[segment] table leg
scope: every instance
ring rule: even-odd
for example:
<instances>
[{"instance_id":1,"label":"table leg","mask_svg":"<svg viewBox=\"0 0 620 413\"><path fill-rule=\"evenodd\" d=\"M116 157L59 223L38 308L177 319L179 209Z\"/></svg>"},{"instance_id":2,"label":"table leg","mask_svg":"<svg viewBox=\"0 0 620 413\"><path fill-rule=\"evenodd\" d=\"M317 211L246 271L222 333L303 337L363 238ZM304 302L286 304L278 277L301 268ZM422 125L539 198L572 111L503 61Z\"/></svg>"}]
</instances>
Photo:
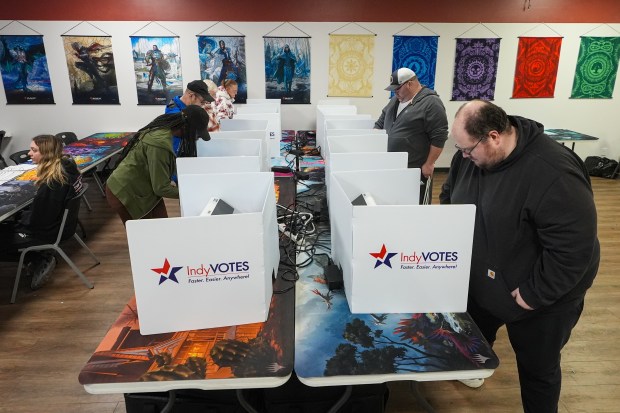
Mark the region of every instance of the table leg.
<instances>
[{"instance_id":1,"label":"table leg","mask_svg":"<svg viewBox=\"0 0 620 413\"><path fill-rule=\"evenodd\" d=\"M103 197L106 197L105 190L103 185L104 185L99 176L96 170L94 170L93 174L93 178L95 182L99 188L101 192Z\"/></svg>"},{"instance_id":2,"label":"table leg","mask_svg":"<svg viewBox=\"0 0 620 413\"><path fill-rule=\"evenodd\" d=\"M436 413L433 407L432 407L421 393L419 387L419 382L415 381L410 381L410 387L414 397L420 406L421 407L428 413Z\"/></svg>"}]
</instances>

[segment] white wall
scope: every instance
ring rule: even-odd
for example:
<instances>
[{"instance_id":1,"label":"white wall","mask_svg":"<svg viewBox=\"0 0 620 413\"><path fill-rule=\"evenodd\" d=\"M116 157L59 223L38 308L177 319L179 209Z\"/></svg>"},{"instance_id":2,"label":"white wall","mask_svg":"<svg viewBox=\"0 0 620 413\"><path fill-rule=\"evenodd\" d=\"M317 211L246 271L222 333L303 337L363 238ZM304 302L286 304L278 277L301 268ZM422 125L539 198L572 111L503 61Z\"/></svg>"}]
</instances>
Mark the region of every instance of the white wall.
<instances>
[{"instance_id":1,"label":"white wall","mask_svg":"<svg viewBox=\"0 0 620 413\"><path fill-rule=\"evenodd\" d=\"M600 141L577 143L575 151L583 157L593 154L604 154L616 158L620 155L619 134L615 122L620 115L620 87L617 80L613 99L569 99L575 70L581 35L600 36L618 36L620 25L578 24L499 24L485 23L486 28L475 23L424 23L424 27L407 23L359 23L376 34L373 98L353 98L352 102L358 106L358 112L378 116L389 97L383 89L390 81L393 34L410 35L440 35L435 88L444 101L450 122L462 102L450 102L454 64L455 37L495 37L491 30L502 38L494 103L501 105L509 114L517 114L537 120L549 128L566 128L599 137ZM68 130L74 131L81 137L100 131L135 131L165 111L163 106L138 106L129 37L149 22L94 22L96 26L112 36L120 101L122 105L73 105L61 35L102 35L85 23L67 33L78 21L22 21L43 35L56 105L6 105L4 89L0 87L0 128L10 132L12 137L3 148L3 156L27 148L32 137L41 133L55 133ZM555 99L511 99L518 41L518 36L558 36L554 31L563 36ZM230 26L246 36L246 54L249 98L264 98L263 36L281 24L277 22L229 22ZM337 22L321 23L294 23L311 37L312 81L311 103L327 97L327 87L329 34L345 24ZM184 83L200 77L196 37L214 22L161 22L165 28L180 36L181 54ZM315 105L282 105L282 129L315 129ZM454 152L453 142L449 141L436 166L447 167ZM156 24L152 24L135 35L172 35ZM34 33L14 23L0 32L4 35ZM236 34L221 24L203 34L216 35ZM270 34L280 36L304 36L298 31L285 25L285 29ZM336 33L366 33L356 25L349 25ZM1 28L10 21L0 21Z\"/></svg>"}]
</instances>

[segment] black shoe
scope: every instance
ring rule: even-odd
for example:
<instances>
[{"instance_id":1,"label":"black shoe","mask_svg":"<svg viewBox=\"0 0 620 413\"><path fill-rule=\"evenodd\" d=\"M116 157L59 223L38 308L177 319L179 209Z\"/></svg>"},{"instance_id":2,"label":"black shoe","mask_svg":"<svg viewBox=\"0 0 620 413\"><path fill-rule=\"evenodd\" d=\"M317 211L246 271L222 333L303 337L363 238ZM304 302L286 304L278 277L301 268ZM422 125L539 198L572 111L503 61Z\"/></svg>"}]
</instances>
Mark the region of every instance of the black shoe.
<instances>
[{"instance_id":1,"label":"black shoe","mask_svg":"<svg viewBox=\"0 0 620 413\"><path fill-rule=\"evenodd\" d=\"M36 290L42 287L46 283L48 282L54 269L56 265L56 257L52 254L41 254L43 258L39 264L35 267L33 277L31 284L31 289Z\"/></svg>"}]
</instances>

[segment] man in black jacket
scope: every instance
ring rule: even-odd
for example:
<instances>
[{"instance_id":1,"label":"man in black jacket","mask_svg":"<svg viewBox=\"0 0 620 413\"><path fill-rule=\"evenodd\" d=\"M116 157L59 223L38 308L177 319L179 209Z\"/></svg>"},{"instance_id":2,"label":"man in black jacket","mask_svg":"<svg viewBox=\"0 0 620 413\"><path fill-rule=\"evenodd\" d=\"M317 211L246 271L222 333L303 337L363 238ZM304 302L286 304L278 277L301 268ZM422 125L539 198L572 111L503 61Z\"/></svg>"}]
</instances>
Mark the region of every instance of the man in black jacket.
<instances>
[{"instance_id":1,"label":"man in black jacket","mask_svg":"<svg viewBox=\"0 0 620 413\"><path fill-rule=\"evenodd\" d=\"M582 312L586 290L591 286L598 269L600 250L597 235L597 217L589 177L583 163L575 153L546 136L542 125L529 119L508 115L499 107L485 100L465 103L457 112L451 133L458 150L452 161L449 175L440 195L441 203L473 204L477 206L470 277L468 311L489 343L493 344L498 329L505 324L512 347L515 351L525 412L557 412L561 383L560 354Z\"/></svg>"}]
</instances>

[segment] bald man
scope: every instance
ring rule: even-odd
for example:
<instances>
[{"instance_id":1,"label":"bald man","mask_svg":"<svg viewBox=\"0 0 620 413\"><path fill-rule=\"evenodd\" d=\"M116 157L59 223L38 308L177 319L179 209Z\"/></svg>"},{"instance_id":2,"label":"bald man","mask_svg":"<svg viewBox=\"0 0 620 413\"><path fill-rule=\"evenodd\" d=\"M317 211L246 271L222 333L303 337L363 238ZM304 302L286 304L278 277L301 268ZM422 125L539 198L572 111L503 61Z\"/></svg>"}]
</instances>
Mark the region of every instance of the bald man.
<instances>
[{"instance_id":1,"label":"bald man","mask_svg":"<svg viewBox=\"0 0 620 413\"><path fill-rule=\"evenodd\" d=\"M509 116L499 107L487 101L473 101L465 104L457 112L450 134L458 151L453 157L448 177L442 188L440 202L446 204L476 204L476 214L469 288L468 311L489 343L493 344L498 329L505 324L516 357L524 412L557 412L561 386L560 354L581 314L587 289L591 286L596 275L600 258L600 249L597 237L597 216L589 177L583 162L574 152L545 135L543 125L531 120L516 116Z\"/></svg>"}]
</instances>

